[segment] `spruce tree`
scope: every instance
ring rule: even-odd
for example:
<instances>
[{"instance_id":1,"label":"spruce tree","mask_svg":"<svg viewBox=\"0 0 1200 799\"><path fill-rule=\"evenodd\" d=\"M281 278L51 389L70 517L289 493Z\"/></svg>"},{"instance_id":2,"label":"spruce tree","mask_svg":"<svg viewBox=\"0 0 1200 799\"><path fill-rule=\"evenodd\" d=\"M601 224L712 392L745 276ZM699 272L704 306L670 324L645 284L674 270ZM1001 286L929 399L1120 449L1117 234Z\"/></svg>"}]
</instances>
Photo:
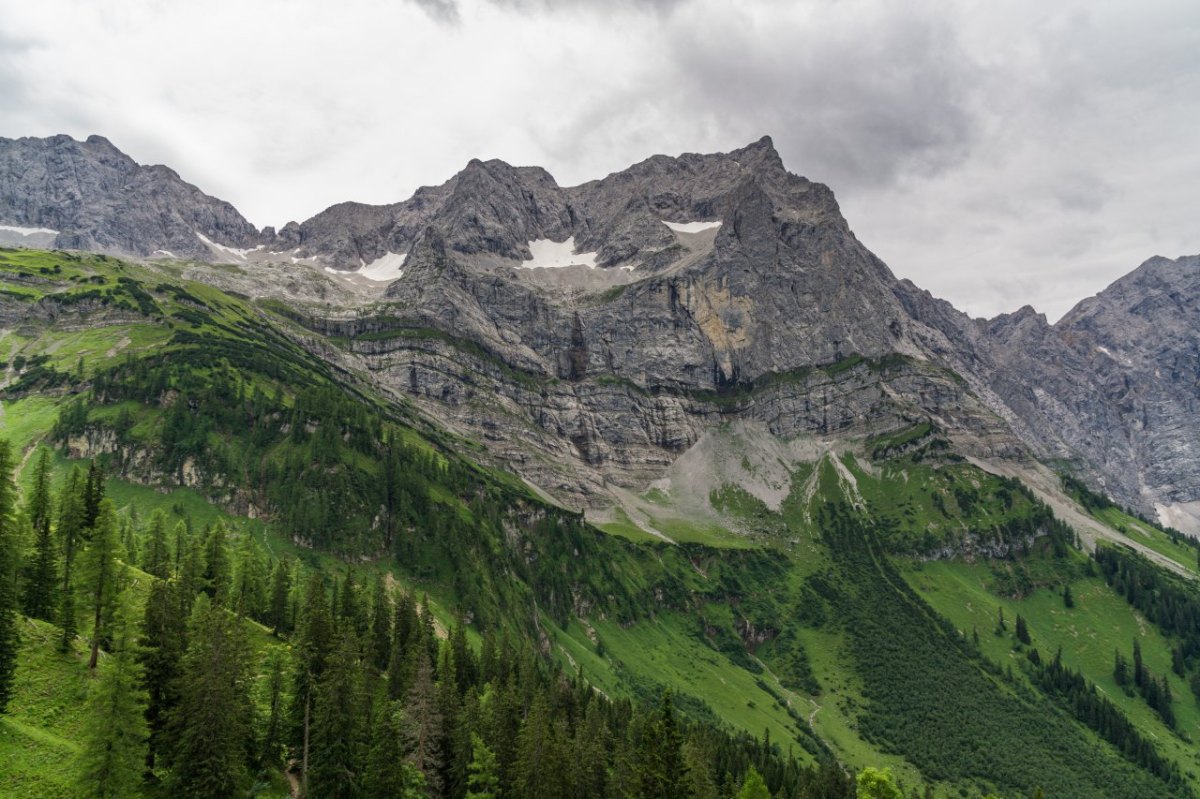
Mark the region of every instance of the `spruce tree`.
<instances>
[{"instance_id":1,"label":"spruce tree","mask_svg":"<svg viewBox=\"0 0 1200 799\"><path fill-rule=\"evenodd\" d=\"M310 796L332 799L352 799L356 796L361 778L361 740L363 727L362 710L363 701L357 639L351 629L341 632L336 647L318 684L316 701L312 712L309 786Z\"/></svg>"},{"instance_id":2,"label":"spruce tree","mask_svg":"<svg viewBox=\"0 0 1200 799\"><path fill-rule=\"evenodd\" d=\"M406 759L404 746L406 725L403 708L399 702L388 702L382 716L381 723L374 728L372 743L363 782L363 794L374 799L426 799L427 795L423 774Z\"/></svg>"},{"instance_id":3,"label":"spruce tree","mask_svg":"<svg viewBox=\"0 0 1200 799\"><path fill-rule=\"evenodd\" d=\"M442 743L444 732L443 719L438 706L432 666L425 652L420 652L421 660L415 672L415 678L406 698L404 720L404 738L407 744L408 761L422 773L430 794L434 797L442 796L442 781L441 772L444 762Z\"/></svg>"},{"instance_id":4,"label":"spruce tree","mask_svg":"<svg viewBox=\"0 0 1200 799\"><path fill-rule=\"evenodd\" d=\"M151 584L144 612L140 655L148 697L146 716L150 736L147 767L153 769L158 758L171 749L168 723L179 700L179 687L178 679L186 643L187 618L184 614L184 603L176 582L156 581Z\"/></svg>"},{"instance_id":5,"label":"spruce tree","mask_svg":"<svg viewBox=\"0 0 1200 799\"><path fill-rule=\"evenodd\" d=\"M1114 679L1118 686L1123 687L1127 686L1130 680L1128 663L1121 653L1117 649L1114 656Z\"/></svg>"},{"instance_id":6,"label":"spruce tree","mask_svg":"<svg viewBox=\"0 0 1200 799\"><path fill-rule=\"evenodd\" d=\"M268 606L265 622L271 627L274 634L279 635L290 631L291 626L289 616L289 597L291 590L291 571L287 563L281 560L275 563L271 573Z\"/></svg>"},{"instance_id":7,"label":"spruce tree","mask_svg":"<svg viewBox=\"0 0 1200 799\"><path fill-rule=\"evenodd\" d=\"M93 459L90 463L84 490L83 504L84 512L84 518L83 527L89 530L93 528L100 513L100 506L104 496L105 486L104 488L105 476L102 468L97 460Z\"/></svg>"},{"instance_id":8,"label":"spruce tree","mask_svg":"<svg viewBox=\"0 0 1200 799\"><path fill-rule=\"evenodd\" d=\"M370 661L374 668L381 672L387 668L390 654L393 610L382 578L377 578L373 585L371 614L370 635L368 646Z\"/></svg>"},{"instance_id":9,"label":"spruce tree","mask_svg":"<svg viewBox=\"0 0 1200 799\"><path fill-rule=\"evenodd\" d=\"M48 450L42 449L35 466L32 485L27 506L27 514L34 533L34 553L29 567L24 599L25 615L49 621L53 619L58 610L56 601L58 590L58 564L57 545L53 536L51 499L50 495Z\"/></svg>"},{"instance_id":10,"label":"spruce tree","mask_svg":"<svg viewBox=\"0 0 1200 799\"><path fill-rule=\"evenodd\" d=\"M685 796L687 792L686 766L683 759L682 737L674 711L670 691L664 693L656 716L650 720L643 732L638 765L639 781L643 795L673 799Z\"/></svg>"},{"instance_id":11,"label":"spruce tree","mask_svg":"<svg viewBox=\"0 0 1200 799\"><path fill-rule=\"evenodd\" d=\"M86 498L86 485L84 476L78 466L73 466L59 493L58 535L62 543L65 564L71 565L86 537L86 530L90 527L87 523Z\"/></svg>"},{"instance_id":12,"label":"spruce tree","mask_svg":"<svg viewBox=\"0 0 1200 799\"><path fill-rule=\"evenodd\" d=\"M7 439L0 439L0 713L5 712L12 695L12 689L20 641L17 626L17 606L16 573L18 558L15 524L16 488L12 476L14 465L11 447Z\"/></svg>"},{"instance_id":13,"label":"spruce tree","mask_svg":"<svg viewBox=\"0 0 1200 799\"><path fill-rule=\"evenodd\" d=\"M1139 688L1145 688L1147 681L1147 673L1143 661L1140 643L1135 639L1133 642L1133 682Z\"/></svg>"},{"instance_id":14,"label":"spruce tree","mask_svg":"<svg viewBox=\"0 0 1200 799\"><path fill-rule=\"evenodd\" d=\"M27 503L30 522L37 534L42 528L51 529L53 512L51 495L49 450L42 447L34 467L33 478Z\"/></svg>"},{"instance_id":15,"label":"spruce tree","mask_svg":"<svg viewBox=\"0 0 1200 799\"><path fill-rule=\"evenodd\" d=\"M1063 597L1064 607L1068 609L1074 608L1075 604L1075 601L1069 584L1064 586Z\"/></svg>"},{"instance_id":16,"label":"spruce tree","mask_svg":"<svg viewBox=\"0 0 1200 799\"><path fill-rule=\"evenodd\" d=\"M589 701L584 712L582 722L576 726L571 755L573 784L575 796L604 796L607 792L607 747L608 731L600 701ZM701 799L716 799L706 796Z\"/></svg>"},{"instance_id":17,"label":"spruce tree","mask_svg":"<svg viewBox=\"0 0 1200 799\"><path fill-rule=\"evenodd\" d=\"M1024 618L1019 613L1016 618L1015 631L1015 638L1022 644L1027 645L1031 645L1031 638Z\"/></svg>"},{"instance_id":18,"label":"spruce tree","mask_svg":"<svg viewBox=\"0 0 1200 799\"><path fill-rule=\"evenodd\" d=\"M149 524L148 539L144 548L143 567L149 574L162 579L167 579L171 573L171 558L166 527L167 521L165 513L160 510L155 510L150 517Z\"/></svg>"},{"instance_id":19,"label":"spruce tree","mask_svg":"<svg viewBox=\"0 0 1200 799\"><path fill-rule=\"evenodd\" d=\"M267 717L260 749L259 762L265 768L277 768L283 761L284 725L283 691L284 679L284 657L279 653L273 653L267 665L266 697Z\"/></svg>"},{"instance_id":20,"label":"spruce tree","mask_svg":"<svg viewBox=\"0 0 1200 799\"><path fill-rule=\"evenodd\" d=\"M567 739L565 729L554 722L546 693L538 692L534 699L517 740L517 755L515 781L516 793L525 799L556 799L567 794L566 770L568 766L564 744ZM643 794L647 796L658 796L655 794Z\"/></svg>"},{"instance_id":21,"label":"spruce tree","mask_svg":"<svg viewBox=\"0 0 1200 799\"><path fill-rule=\"evenodd\" d=\"M238 547L234 572L232 603L236 611L256 619L263 618L267 603L268 569L264 553L250 532L244 532Z\"/></svg>"},{"instance_id":22,"label":"spruce tree","mask_svg":"<svg viewBox=\"0 0 1200 799\"><path fill-rule=\"evenodd\" d=\"M112 635L112 657L107 659L99 682L88 700L83 745L80 757L78 795L90 799L122 799L139 795L147 753L146 694L142 684L142 669L137 658L134 629L126 606L124 602L114 617Z\"/></svg>"},{"instance_id":23,"label":"spruce tree","mask_svg":"<svg viewBox=\"0 0 1200 799\"><path fill-rule=\"evenodd\" d=\"M325 590L320 574L313 572L306 585L297 638L293 646L294 657L292 704L290 715L292 740L300 754L302 793L307 796L310 759L312 715L318 682L323 674L333 641L332 621Z\"/></svg>"},{"instance_id":24,"label":"spruce tree","mask_svg":"<svg viewBox=\"0 0 1200 799\"><path fill-rule=\"evenodd\" d=\"M104 499L99 505L90 543L81 559L80 580L85 589L88 602L87 610L92 620L91 654L88 666L90 670L95 670L101 643L108 638L106 627L115 607L115 598L118 592L117 531L117 521L115 508L111 500Z\"/></svg>"},{"instance_id":25,"label":"spruce tree","mask_svg":"<svg viewBox=\"0 0 1200 799\"><path fill-rule=\"evenodd\" d=\"M227 532L224 522L218 520L210 529L204 541L204 569L202 573L202 585L204 590L215 602L223 603L227 600L231 581L231 566Z\"/></svg>"},{"instance_id":26,"label":"spruce tree","mask_svg":"<svg viewBox=\"0 0 1200 799\"><path fill-rule=\"evenodd\" d=\"M172 718L171 786L176 795L193 799L218 799L238 795L248 786L247 762L252 726L252 705L249 690L249 670L253 657L241 624L232 616L202 595L195 603L188 629L188 645L181 664L179 702Z\"/></svg>"}]
</instances>

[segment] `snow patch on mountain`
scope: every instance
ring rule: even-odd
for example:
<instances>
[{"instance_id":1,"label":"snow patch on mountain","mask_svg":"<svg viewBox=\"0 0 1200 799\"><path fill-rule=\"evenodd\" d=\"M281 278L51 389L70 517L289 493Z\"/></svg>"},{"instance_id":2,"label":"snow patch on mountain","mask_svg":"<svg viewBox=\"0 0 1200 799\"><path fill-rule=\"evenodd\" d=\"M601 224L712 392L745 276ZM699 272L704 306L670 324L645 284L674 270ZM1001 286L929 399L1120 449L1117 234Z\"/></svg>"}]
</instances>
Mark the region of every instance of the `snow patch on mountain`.
<instances>
[{"instance_id":1,"label":"snow patch on mountain","mask_svg":"<svg viewBox=\"0 0 1200 799\"><path fill-rule=\"evenodd\" d=\"M40 234L57 236L60 231L46 228L37 228L6 225L0 225L0 231L16 233L25 236L31 236Z\"/></svg>"},{"instance_id":2,"label":"snow patch on mountain","mask_svg":"<svg viewBox=\"0 0 1200 799\"><path fill-rule=\"evenodd\" d=\"M250 253L263 249L263 245L250 249L242 249L231 247L217 243L206 237L197 230L196 235L200 240L203 243L216 253L229 255L239 259L245 261Z\"/></svg>"},{"instance_id":3,"label":"snow patch on mountain","mask_svg":"<svg viewBox=\"0 0 1200 799\"><path fill-rule=\"evenodd\" d=\"M679 233L697 233L712 229L719 228L723 222L719 221L696 221L683 223L679 223L662 220L663 224L673 231Z\"/></svg>"},{"instance_id":4,"label":"snow patch on mountain","mask_svg":"<svg viewBox=\"0 0 1200 799\"><path fill-rule=\"evenodd\" d=\"M529 269L548 268L559 268L578 265L592 268L596 267L597 252L575 253L575 241L573 235L562 242L555 242L549 239L543 239L527 242L533 259L521 262L519 268Z\"/></svg>"},{"instance_id":5,"label":"snow patch on mountain","mask_svg":"<svg viewBox=\"0 0 1200 799\"><path fill-rule=\"evenodd\" d=\"M398 254L390 252L376 259L369 264L365 264L357 270L357 274L374 281L390 281L398 279L403 275L403 266L406 260L407 254Z\"/></svg>"}]
</instances>

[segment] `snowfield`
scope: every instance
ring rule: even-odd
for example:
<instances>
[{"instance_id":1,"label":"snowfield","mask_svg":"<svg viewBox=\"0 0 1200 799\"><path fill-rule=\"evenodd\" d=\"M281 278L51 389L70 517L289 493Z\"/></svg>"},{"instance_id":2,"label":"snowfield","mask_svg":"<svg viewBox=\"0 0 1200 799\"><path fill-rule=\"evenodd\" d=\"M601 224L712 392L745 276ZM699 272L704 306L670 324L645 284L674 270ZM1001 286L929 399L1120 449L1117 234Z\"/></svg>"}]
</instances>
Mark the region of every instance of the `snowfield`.
<instances>
[{"instance_id":1,"label":"snowfield","mask_svg":"<svg viewBox=\"0 0 1200 799\"><path fill-rule=\"evenodd\" d=\"M595 269L597 252L583 253L575 253L575 244L574 237L570 237L562 242L554 242L548 239L529 241L528 245L533 259L521 262L518 267L526 269L551 268L559 268L577 265Z\"/></svg>"},{"instance_id":2,"label":"snowfield","mask_svg":"<svg viewBox=\"0 0 1200 799\"><path fill-rule=\"evenodd\" d=\"M693 222L679 223L662 220L663 224L673 231L679 233L697 233L720 227L722 223L721 221L697 221Z\"/></svg>"}]
</instances>

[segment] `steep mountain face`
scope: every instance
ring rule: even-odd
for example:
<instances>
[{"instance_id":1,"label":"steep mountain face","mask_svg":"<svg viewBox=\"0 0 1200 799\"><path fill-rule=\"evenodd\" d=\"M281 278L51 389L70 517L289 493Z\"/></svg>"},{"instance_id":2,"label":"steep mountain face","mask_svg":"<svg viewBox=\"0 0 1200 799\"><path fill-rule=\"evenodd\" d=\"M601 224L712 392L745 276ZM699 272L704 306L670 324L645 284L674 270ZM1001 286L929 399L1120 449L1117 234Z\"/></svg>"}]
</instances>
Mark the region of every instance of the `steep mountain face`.
<instances>
[{"instance_id":1,"label":"steep mountain face","mask_svg":"<svg viewBox=\"0 0 1200 799\"><path fill-rule=\"evenodd\" d=\"M1191 535L1200 534L1200 478L1196 470L1200 387L1200 327L1196 310L1200 299L1200 256L1175 259L1153 258L1094 297L1085 299L1054 325L1029 307L988 320L973 320L906 282L899 289L909 312L939 334L936 341L924 343L929 352L968 378L973 387L1041 459L1069 461L1076 470L1116 499Z\"/></svg>"},{"instance_id":2,"label":"steep mountain face","mask_svg":"<svg viewBox=\"0 0 1200 799\"><path fill-rule=\"evenodd\" d=\"M347 358L395 395L414 398L431 416L478 441L533 482L575 505L605 504L616 489L642 489L714 427L741 419L779 436L845 440L930 422L967 454L985 458L1063 460L1114 497L1181 529L1200 533L1200 474L1196 444L1198 259L1153 260L1052 325L1030 308L985 321L972 319L893 274L854 237L830 189L788 172L768 137L731 153L652 158L600 180L564 189L544 169L475 160L445 183L387 207L344 202L306 221L258 233L228 205L208 197L163 167L140 167L98 136L83 143L58 137L0 142L0 226L52 230L60 247L235 261L255 267L235 275L193 267L196 276L242 293L286 299L329 357Z\"/></svg>"},{"instance_id":3,"label":"steep mountain face","mask_svg":"<svg viewBox=\"0 0 1200 799\"><path fill-rule=\"evenodd\" d=\"M358 239L406 256L402 275L387 286L384 307L343 320L314 308L305 324L345 342L384 386L417 397L432 414L488 446L534 482L577 504L611 502L609 487L640 489L713 427L736 419L753 420L781 437L865 435L934 419L970 453L1019 458L1024 447L957 376L929 357L918 341L932 336L906 313L889 270L854 238L829 189L787 172L768 138L729 154L652 159L600 181L562 190L541 170L515 169L499 162L474 162L446 185L386 211L339 205L325 216L342 215ZM577 264L539 269L538 240L575 244ZM318 252L319 257L368 262L380 249ZM301 240L305 255L322 246L314 237ZM328 218L299 227L334 230ZM408 241L418 212L425 226Z\"/></svg>"},{"instance_id":4,"label":"steep mountain face","mask_svg":"<svg viewBox=\"0 0 1200 799\"><path fill-rule=\"evenodd\" d=\"M157 251L180 257L209 259L215 249L199 237L232 248L250 248L258 244L258 231L229 204L206 195L165 166L141 166L100 136L91 136L83 143L61 134L50 138L0 139L0 226L6 227L6 241L23 244L28 237L52 239L34 242L64 248L149 256Z\"/></svg>"}]
</instances>

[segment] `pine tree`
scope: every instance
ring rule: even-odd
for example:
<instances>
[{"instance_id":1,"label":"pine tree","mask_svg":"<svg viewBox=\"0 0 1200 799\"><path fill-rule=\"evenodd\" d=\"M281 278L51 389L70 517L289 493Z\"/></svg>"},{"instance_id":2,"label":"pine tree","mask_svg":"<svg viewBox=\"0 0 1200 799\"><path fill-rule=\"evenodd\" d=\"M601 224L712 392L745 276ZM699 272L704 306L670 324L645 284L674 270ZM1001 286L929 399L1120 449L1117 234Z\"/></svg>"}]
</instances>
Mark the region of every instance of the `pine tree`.
<instances>
[{"instance_id":1,"label":"pine tree","mask_svg":"<svg viewBox=\"0 0 1200 799\"><path fill-rule=\"evenodd\" d=\"M85 587L88 603L88 612L92 619L92 631L91 654L88 666L90 670L95 670L101 644L107 637L107 624L115 607L115 598L118 592L117 533L117 521L115 508L111 500L102 500L98 508L90 544L83 554L81 565L81 582Z\"/></svg>"},{"instance_id":2,"label":"pine tree","mask_svg":"<svg viewBox=\"0 0 1200 799\"><path fill-rule=\"evenodd\" d=\"M499 791L498 762L494 753L477 733L471 733L472 758L468 767L468 777L466 799L498 799ZM602 792L592 794L580 794L586 796L603 796Z\"/></svg>"},{"instance_id":3,"label":"pine tree","mask_svg":"<svg viewBox=\"0 0 1200 799\"><path fill-rule=\"evenodd\" d=\"M1068 609L1074 608L1075 604L1074 598L1069 584L1064 586L1063 597L1064 607Z\"/></svg>"},{"instance_id":4,"label":"pine tree","mask_svg":"<svg viewBox=\"0 0 1200 799\"><path fill-rule=\"evenodd\" d=\"M771 799L770 791L762 777L754 766L752 765L749 770L735 799ZM860 793L860 797L867 795Z\"/></svg>"},{"instance_id":5,"label":"pine tree","mask_svg":"<svg viewBox=\"0 0 1200 799\"><path fill-rule=\"evenodd\" d=\"M80 756L79 795L88 799L122 799L139 795L147 750L147 727L144 715L147 705L147 697L142 685L142 669L138 661L133 626L123 602L114 619L112 634L113 653L107 660L99 683L88 700L83 745Z\"/></svg>"},{"instance_id":6,"label":"pine tree","mask_svg":"<svg viewBox=\"0 0 1200 799\"><path fill-rule=\"evenodd\" d=\"M0 713L5 712L12 695L12 689L20 640L16 624L17 599L16 584L18 555L15 530L16 488L12 478L14 465L11 447L7 439L0 439Z\"/></svg>"},{"instance_id":7,"label":"pine tree","mask_svg":"<svg viewBox=\"0 0 1200 799\"><path fill-rule=\"evenodd\" d=\"M1139 688L1144 688L1147 683L1147 673L1143 661L1140 643L1135 639L1133 643L1133 680L1135 685Z\"/></svg>"},{"instance_id":8,"label":"pine tree","mask_svg":"<svg viewBox=\"0 0 1200 799\"><path fill-rule=\"evenodd\" d=\"M249 693L249 668L253 657L241 624L233 617L201 595L195 602L188 630L188 646L181 663L179 703L172 718L171 784L174 794L192 799L218 799L238 795L246 786L252 705Z\"/></svg>"},{"instance_id":9,"label":"pine tree","mask_svg":"<svg viewBox=\"0 0 1200 799\"><path fill-rule=\"evenodd\" d=\"M34 554L29 567L24 599L25 615L49 621L53 619L57 611L58 571L57 545L53 536L49 477L48 450L42 449L36 465L28 505L28 516L34 532Z\"/></svg>"},{"instance_id":10,"label":"pine tree","mask_svg":"<svg viewBox=\"0 0 1200 799\"><path fill-rule=\"evenodd\" d=\"M363 726L362 713L363 697L359 670L357 641L352 629L341 632L336 648L317 687L317 695L312 714L311 733L311 753L309 783L312 796L333 799L353 799L361 777L360 746Z\"/></svg>"}]
</instances>

